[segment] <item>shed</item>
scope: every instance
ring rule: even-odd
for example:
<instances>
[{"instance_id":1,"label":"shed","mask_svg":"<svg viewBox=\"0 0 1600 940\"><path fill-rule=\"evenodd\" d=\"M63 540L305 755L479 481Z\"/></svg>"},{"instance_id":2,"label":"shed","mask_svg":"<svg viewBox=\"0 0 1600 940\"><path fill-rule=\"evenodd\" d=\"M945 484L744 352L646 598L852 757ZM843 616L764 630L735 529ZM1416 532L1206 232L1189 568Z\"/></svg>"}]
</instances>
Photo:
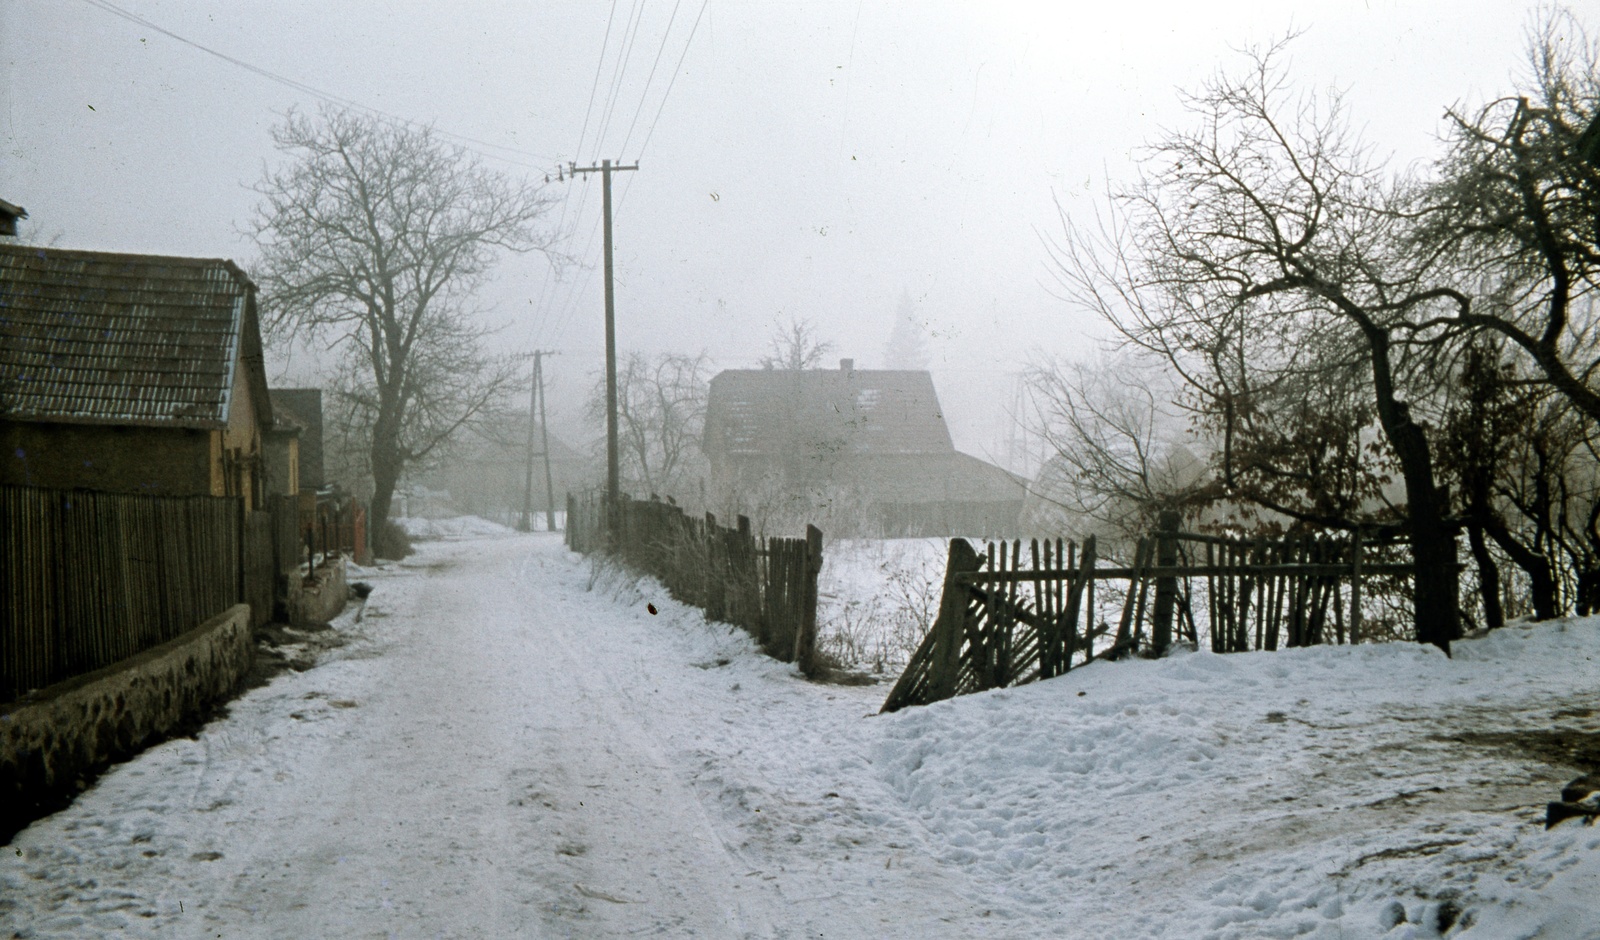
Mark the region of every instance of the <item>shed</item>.
<instances>
[{"instance_id":1,"label":"shed","mask_svg":"<svg viewBox=\"0 0 1600 940\"><path fill-rule=\"evenodd\" d=\"M238 495L253 509L263 505L262 442L273 416L266 386L253 283L232 261L0 245L0 483L173 495Z\"/></svg>"}]
</instances>

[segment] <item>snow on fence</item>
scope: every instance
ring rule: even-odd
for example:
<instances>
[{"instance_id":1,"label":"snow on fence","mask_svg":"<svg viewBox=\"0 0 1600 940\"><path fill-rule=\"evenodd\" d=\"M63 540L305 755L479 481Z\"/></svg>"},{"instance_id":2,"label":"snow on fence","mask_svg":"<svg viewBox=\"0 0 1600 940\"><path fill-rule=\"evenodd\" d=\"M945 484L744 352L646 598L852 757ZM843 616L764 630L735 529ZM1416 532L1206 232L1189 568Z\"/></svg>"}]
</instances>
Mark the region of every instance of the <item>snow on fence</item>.
<instances>
[{"instance_id":1,"label":"snow on fence","mask_svg":"<svg viewBox=\"0 0 1600 940\"><path fill-rule=\"evenodd\" d=\"M1334 643L1356 643L1362 638L1363 582L1369 578L1410 578L1412 565L1364 558L1364 553L1389 551L1394 544L1365 545L1360 535L1339 540L1304 537L1246 540L1180 532L1170 516L1156 535L1137 540L1131 567L1099 567L1094 536L1079 545L1061 540L1029 543L1026 560L1021 541L990 543L980 556L965 539L951 539L947 569L937 617L882 707L885 713L956 696L1058 676L1098 658L1115 658L1144 648L1160 656L1177 636L1198 645L1204 638L1217 653ZM1126 581L1115 626L1097 614L1096 581Z\"/></svg>"},{"instance_id":2,"label":"snow on fence","mask_svg":"<svg viewBox=\"0 0 1600 940\"><path fill-rule=\"evenodd\" d=\"M806 538L755 538L748 518L739 515L734 529L719 525L712 513L700 518L691 517L678 506L657 500L636 500L623 496L615 507L616 553L626 563L657 577L676 600L704 609L708 618L740 626L752 635L768 655L785 662L795 662L807 676L816 676L822 668L816 653L817 580L822 566L822 532L808 524ZM568 547L585 554L605 549L606 508L601 497L569 494L566 536Z\"/></svg>"},{"instance_id":3,"label":"snow on fence","mask_svg":"<svg viewBox=\"0 0 1600 940\"><path fill-rule=\"evenodd\" d=\"M114 663L184 633L240 601L243 589L241 500L227 497L165 497L14 486L0 486L0 702L15 700L22 694Z\"/></svg>"}]
</instances>

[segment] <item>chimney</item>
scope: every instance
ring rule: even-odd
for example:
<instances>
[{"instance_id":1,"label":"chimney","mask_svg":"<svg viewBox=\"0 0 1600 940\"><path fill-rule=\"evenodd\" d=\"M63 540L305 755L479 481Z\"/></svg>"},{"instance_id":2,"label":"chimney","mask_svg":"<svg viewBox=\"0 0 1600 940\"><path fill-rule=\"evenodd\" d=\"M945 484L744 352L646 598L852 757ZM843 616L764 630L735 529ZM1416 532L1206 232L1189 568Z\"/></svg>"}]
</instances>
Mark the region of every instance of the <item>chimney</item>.
<instances>
[{"instance_id":1,"label":"chimney","mask_svg":"<svg viewBox=\"0 0 1600 940\"><path fill-rule=\"evenodd\" d=\"M842 372L851 373L854 369L854 360L851 358L842 358L840 361L840 368Z\"/></svg>"}]
</instances>

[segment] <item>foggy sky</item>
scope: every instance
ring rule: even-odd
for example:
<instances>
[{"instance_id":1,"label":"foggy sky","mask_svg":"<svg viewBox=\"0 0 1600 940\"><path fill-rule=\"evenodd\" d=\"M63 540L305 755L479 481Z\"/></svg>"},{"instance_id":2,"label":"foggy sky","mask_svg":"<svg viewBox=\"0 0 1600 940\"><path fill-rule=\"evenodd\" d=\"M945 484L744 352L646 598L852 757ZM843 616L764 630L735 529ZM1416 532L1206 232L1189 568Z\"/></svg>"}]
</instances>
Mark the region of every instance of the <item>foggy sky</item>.
<instances>
[{"instance_id":1,"label":"foggy sky","mask_svg":"<svg viewBox=\"0 0 1600 940\"><path fill-rule=\"evenodd\" d=\"M808 318L861 368L879 365L901 294L909 291L928 327L935 380L959 448L1004 463L1013 375L1036 354L1089 355L1103 327L1053 295L1043 238L1061 230L1057 204L1087 219L1108 182L1131 177L1130 155L1166 127L1183 125L1177 91L1241 61L1234 49L1296 30L1291 71L1301 88L1342 87L1368 141L1399 164L1430 158L1444 107L1504 93L1519 69L1530 2L1114 3L1026 3L710 2L684 55L701 0L670 0L564 3L122 0L116 5L201 45L316 89L468 139L492 167L541 179L559 163L638 160L642 170L617 177L616 251L619 346L651 353L708 351L718 368L754 367L778 316ZM0 197L28 208L27 236L62 247L254 260L246 230L263 165L277 160L268 131L287 108L316 111L317 96L267 79L81 0L0 0ZM580 401L603 352L597 178L549 185L565 202L562 250L587 262L553 280L542 256L510 256L482 298L506 351L554 348L551 425L574 439ZM290 383L310 380L311 362L276 360L272 378ZM631 31L632 50L614 87L619 52Z\"/></svg>"}]
</instances>

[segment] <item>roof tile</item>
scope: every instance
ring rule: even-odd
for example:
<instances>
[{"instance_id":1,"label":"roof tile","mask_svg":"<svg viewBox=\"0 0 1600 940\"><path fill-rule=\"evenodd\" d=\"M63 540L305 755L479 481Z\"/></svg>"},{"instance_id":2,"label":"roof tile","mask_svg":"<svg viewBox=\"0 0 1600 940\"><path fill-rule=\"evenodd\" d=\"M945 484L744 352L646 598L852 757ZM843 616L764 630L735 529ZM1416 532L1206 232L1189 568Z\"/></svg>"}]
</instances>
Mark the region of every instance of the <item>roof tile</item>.
<instances>
[{"instance_id":1,"label":"roof tile","mask_svg":"<svg viewBox=\"0 0 1600 940\"><path fill-rule=\"evenodd\" d=\"M127 255L0 245L0 408L9 418L216 428L227 422L233 372L253 286L239 269L226 260Z\"/></svg>"}]
</instances>

